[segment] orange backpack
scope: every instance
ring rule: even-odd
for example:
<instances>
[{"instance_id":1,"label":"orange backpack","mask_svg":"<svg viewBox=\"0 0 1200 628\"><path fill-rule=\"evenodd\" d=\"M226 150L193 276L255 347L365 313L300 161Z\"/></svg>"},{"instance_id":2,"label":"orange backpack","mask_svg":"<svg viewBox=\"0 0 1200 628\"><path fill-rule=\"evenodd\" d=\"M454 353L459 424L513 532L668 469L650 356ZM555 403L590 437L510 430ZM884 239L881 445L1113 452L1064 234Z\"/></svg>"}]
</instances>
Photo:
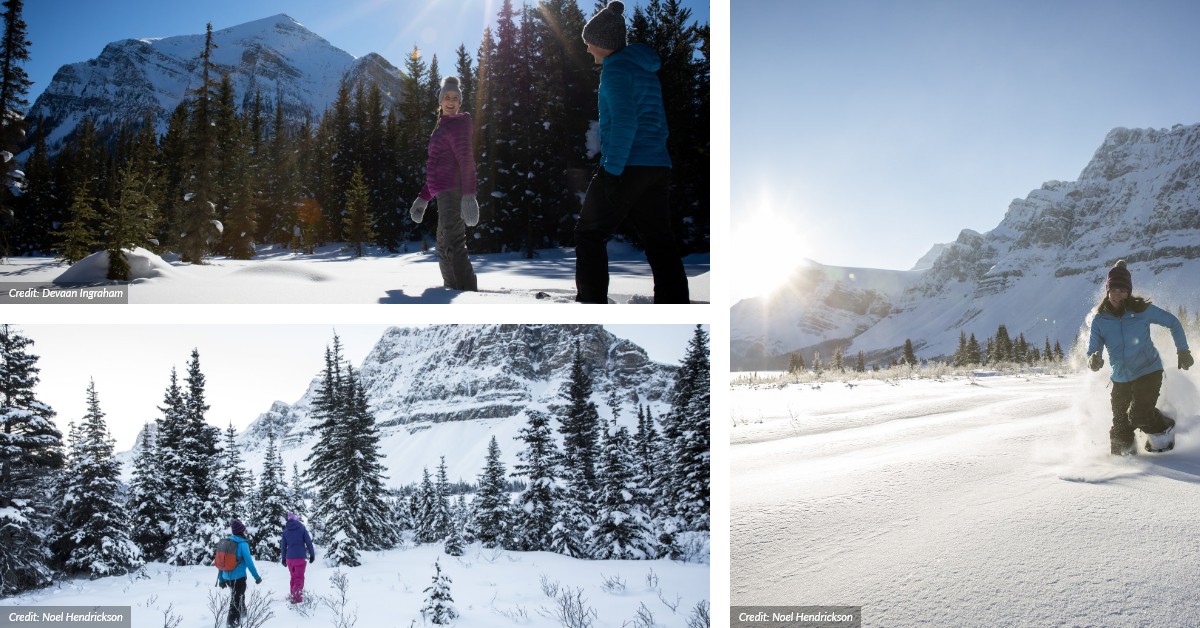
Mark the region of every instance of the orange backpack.
<instances>
[{"instance_id":1,"label":"orange backpack","mask_svg":"<svg viewBox=\"0 0 1200 628\"><path fill-rule=\"evenodd\" d=\"M236 568L238 562L237 555L237 542L232 539L227 537L220 540L216 545L215 552L214 565L221 571L231 571Z\"/></svg>"}]
</instances>

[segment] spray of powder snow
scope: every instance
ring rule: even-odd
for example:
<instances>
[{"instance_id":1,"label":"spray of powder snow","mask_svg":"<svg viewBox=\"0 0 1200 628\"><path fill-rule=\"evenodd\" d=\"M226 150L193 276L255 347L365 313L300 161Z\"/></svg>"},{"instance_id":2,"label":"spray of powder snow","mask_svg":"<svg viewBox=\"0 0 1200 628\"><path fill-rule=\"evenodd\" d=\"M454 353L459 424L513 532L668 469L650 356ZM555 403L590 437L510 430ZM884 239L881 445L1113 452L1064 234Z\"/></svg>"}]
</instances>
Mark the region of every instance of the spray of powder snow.
<instances>
[{"instance_id":1,"label":"spray of powder snow","mask_svg":"<svg viewBox=\"0 0 1200 628\"><path fill-rule=\"evenodd\" d=\"M1070 437L1055 446L1042 445L1038 458L1053 465L1055 474L1066 480L1089 482L1102 482L1143 473L1153 468L1155 456L1186 456L1190 458L1200 454L1200 442L1195 442L1195 435L1200 435L1200 373L1178 369L1175 345L1168 329L1153 325L1151 336L1164 364L1164 377L1157 408L1176 421L1176 445L1174 451L1164 454L1148 454L1130 457L1119 457L1110 455L1109 432L1112 425L1111 390L1111 360L1104 351L1105 366L1095 373L1088 373L1084 379L1085 383L1071 402L1072 430ZM1085 371L1089 324L1084 326L1072 361ZM1135 435L1136 444L1141 447L1145 436L1139 430Z\"/></svg>"}]
</instances>

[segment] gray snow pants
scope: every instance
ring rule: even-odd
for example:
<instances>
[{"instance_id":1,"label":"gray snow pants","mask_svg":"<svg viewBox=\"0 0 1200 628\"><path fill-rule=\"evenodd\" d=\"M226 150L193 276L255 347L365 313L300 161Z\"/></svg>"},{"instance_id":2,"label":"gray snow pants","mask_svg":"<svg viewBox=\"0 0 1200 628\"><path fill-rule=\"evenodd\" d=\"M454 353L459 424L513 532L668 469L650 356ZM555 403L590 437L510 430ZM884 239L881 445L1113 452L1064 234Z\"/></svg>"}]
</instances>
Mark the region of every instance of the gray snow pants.
<instances>
[{"instance_id":1,"label":"gray snow pants","mask_svg":"<svg viewBox=\"0 0 1200 628\"><path fill-rule=\"evenodd\" d=\"M445 287L456 290L469 291L478 291L477 278L470 263L466 241L466 226L461 213L461 192L458 188L442 192L437 195L438 219L436 238L436 245L441 273Z\"/></svg>"}]
</instances>

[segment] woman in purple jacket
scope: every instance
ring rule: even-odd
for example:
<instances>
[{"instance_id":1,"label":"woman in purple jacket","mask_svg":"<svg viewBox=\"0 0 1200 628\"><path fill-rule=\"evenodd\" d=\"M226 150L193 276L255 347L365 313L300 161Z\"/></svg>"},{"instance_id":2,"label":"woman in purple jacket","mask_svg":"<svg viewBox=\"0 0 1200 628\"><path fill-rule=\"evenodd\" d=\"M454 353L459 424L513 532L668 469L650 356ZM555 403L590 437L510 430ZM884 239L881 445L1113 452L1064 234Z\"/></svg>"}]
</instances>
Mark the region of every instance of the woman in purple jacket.
<instances>
[{"instance_id":1,"label":"woman in purple jacket","mask_svg":"<svg viewBox=\"0 0 1200 628\"><path fill-rule=\"evenodd\" d=\"M289 512L280 543L282 560L283 565L288 568L290 576L290 599L292 603L302 603L302 596L301 592L304 586L304 579L306 567L305 557L307 556L307 563L312 563L315 559L315 552L309 532L294 513Z\"/></svg>"},{"instance_id":2,"label":"woman in purple jacket","mask_svg":"<svg viewBox=\"0 0 1200 628\"><path fill-rule=\"evenodd\" d=\"M473 124L469 113L459 112L463 99L458 77L451 76L444 79L439 94L438 120L429 142L425 184L409 210L413 222L421 223L429 201L436 197L438 201L438 222L436 242L440 268L445 287L457 290L477 291L477 280L469 260L466 242L466 226L475 226L479 219L479 205L475 197L477 186L472 138Z\"/></svg>"}]
</instances>

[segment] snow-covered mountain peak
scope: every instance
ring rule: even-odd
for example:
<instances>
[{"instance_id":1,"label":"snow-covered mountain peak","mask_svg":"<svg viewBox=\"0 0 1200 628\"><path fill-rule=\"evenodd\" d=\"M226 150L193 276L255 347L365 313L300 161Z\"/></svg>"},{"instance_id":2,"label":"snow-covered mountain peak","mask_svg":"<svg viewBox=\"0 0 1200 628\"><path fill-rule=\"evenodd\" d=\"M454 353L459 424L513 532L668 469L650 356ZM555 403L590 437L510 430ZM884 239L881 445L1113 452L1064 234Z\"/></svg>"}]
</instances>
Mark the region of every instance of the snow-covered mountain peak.
<instances>
[{"instance_id":1,"label":"snow-covered mountain peak","mask_svg":"<svg viewBox=\"0 0 1200 628\"><path fill-rule=\"evenodd\" d=\"M27 117L41 126L32 133L45 130L50 151L56 151L84 117L92 117L103 137L115 132L122 124L138 123L149 113L161 134L171 113L180 102L202 83L200 57L204 49L205 33L154 38L124 39L107 44L97 58L61 67L44 93L37 97ZM357 87L362 81L379 84L382 92L398 100L403 92L402 73L376 53L358 60L283 13L214 31L212 59L218 77L228 74L234 87L237 101L243 108L259 94L268 99L282 98L286 117L296 120L318 116L332 104L343 81Z\"/></svg>"}]
</instances>

